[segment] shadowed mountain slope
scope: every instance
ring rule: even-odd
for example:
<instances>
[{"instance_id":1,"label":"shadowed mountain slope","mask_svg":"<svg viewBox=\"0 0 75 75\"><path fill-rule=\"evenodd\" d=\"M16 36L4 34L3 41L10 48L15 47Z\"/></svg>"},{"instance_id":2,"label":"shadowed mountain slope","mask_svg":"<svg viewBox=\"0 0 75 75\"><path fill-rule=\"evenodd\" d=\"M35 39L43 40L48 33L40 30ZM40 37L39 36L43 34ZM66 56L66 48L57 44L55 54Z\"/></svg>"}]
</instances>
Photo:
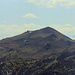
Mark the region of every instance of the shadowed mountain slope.
<instances>
[{"instance_id":1,"label":"shadowed mountain slope","mask_svg":"<svg viewBox=\"0 0 75 75\"><path fill-rule=\"evenodd\" d=\"M1 68L0 71L0 75L75 75L75 41L64 35L52 28L48 27L38 30L34 31L28 31L20 35L15 36L10 38L5 38L7 39L0 40L0 63L1 61L0 68Z\"/></svg>"}]
</instances>

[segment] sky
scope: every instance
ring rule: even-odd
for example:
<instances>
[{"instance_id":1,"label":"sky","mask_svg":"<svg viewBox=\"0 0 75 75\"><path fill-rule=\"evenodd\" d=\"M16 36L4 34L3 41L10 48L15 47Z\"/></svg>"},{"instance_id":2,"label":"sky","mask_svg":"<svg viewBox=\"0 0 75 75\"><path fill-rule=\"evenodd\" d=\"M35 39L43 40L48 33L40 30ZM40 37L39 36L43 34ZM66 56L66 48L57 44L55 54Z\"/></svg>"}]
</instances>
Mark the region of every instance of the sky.
<instances>
[{"instance_id":1,"label":"sky","mask_svg":"<svg viewBox=\"0 0 75 75\"><path fill-rule=\"evenodd\" d=\"M4 38L10 37L21 34L22 33L28 30L33 30L31 31L39 29L46 27L51 27L55 29L69 37L73 39L75 39L75 0L1 0L0 3L0 40Z\"/></svg>"}]
</instances>

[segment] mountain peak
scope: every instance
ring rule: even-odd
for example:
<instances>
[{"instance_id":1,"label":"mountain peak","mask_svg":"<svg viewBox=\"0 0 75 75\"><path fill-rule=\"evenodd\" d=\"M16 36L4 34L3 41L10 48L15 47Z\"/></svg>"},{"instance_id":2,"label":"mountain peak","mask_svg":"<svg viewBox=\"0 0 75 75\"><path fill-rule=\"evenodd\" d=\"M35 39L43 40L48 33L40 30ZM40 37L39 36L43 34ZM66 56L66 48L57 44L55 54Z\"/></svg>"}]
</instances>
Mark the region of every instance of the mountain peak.
<instances>
[{"instance_id":1,"label":"mountain peak","mask_svg":"<svg viewBox=\"0 0 75 75\"><path fill-rule=\"evenodd\" d=\"M44 27L46 28L40 29L43 33L50 33L55 31L56 30L50 27Z\"/></svg>"},{"instance_id":2,"label":"mountain peak","mask_svg":"<svg viewBox=\"0 0 75 75\"><path fill-rule=\"evenodd\" d=\"M75 42L71 42L74 40L72 40L66 36L62 34L56 30L50 27L47 27L39 30L33 31L27 31L24 33L14 37L6 39L0 41L0 66L1 64L0 69L1 67L0 71L0 75L9 75L7 74L16 75L34 75L32 74L37 75L47 75L52 74L52 75L56 74L57 75L61 75L63 73L64 73L63 75L75 75L75 65L74 61L75 55L74 57L75 53ZM66 67L66 65L71 65L68 67ZM64 67L65 65L65 69ZM74 74L73 73L74 71Z\"/></svg>"},{"instance_id":3,"label":"mountain peak","mask_svg":"<svg viewBox=\"0 0 75 75\"><path fill-rule=\"evenodd\" d=\"M45 27L45 29L50 29L52 27L47 26L49 27Z\"/></svg>"},{"instance_id":4,"label":"mountain peak","mask_svg":"<svg viewBox=\"0 0 75 75\"><path fill-rule=\"evenodd\" d=\"M50 27L46 27L42 29L45 29L43 30L48 29L46 30L54 29Z\"/></svg>"}]
</instances>

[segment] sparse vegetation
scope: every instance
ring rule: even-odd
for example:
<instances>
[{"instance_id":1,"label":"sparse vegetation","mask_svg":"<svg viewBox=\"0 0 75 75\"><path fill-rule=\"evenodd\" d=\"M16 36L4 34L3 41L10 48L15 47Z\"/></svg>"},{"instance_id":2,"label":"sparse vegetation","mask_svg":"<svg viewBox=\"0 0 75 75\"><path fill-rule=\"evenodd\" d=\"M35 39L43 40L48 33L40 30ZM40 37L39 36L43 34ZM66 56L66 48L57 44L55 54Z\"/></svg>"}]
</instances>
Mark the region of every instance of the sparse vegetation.
<instances>
[{"instance_id":1,"label":"sparse vegetation","mask_svg":"<svg viewBox=\"0 0 75 75\"><path fill-rule=\"evenodd\" d=\"M13 37L1 40L0 43L0 75L75 75L75 42L69 38L55 30L51 28L48 27L40 30L34 31L33 30L31 34L27 32L24 33L20 35Z\"/></svg>"}]
</instances>

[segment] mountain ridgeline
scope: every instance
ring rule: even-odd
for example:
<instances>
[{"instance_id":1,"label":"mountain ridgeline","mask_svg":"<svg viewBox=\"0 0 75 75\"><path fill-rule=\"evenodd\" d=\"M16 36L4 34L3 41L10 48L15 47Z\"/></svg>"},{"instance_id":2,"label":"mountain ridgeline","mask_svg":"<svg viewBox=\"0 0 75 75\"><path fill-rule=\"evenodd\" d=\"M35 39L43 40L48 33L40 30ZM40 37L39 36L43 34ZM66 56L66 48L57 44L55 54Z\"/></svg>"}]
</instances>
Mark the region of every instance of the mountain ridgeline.
<instances>
[{"instance_id":1,"label":"mountain ridgeline","mask_svg":"<svg viewBox=\"0 0 75 75\"><path fill-rule=\"evenodd\" d=\"M28 31L24 33L10 38L5 38L7 39L0 40L0 75L75 75L75 41L64 35L52 28L48 27L38 30L34 31Z\"/></svg>"}]
</instances>

